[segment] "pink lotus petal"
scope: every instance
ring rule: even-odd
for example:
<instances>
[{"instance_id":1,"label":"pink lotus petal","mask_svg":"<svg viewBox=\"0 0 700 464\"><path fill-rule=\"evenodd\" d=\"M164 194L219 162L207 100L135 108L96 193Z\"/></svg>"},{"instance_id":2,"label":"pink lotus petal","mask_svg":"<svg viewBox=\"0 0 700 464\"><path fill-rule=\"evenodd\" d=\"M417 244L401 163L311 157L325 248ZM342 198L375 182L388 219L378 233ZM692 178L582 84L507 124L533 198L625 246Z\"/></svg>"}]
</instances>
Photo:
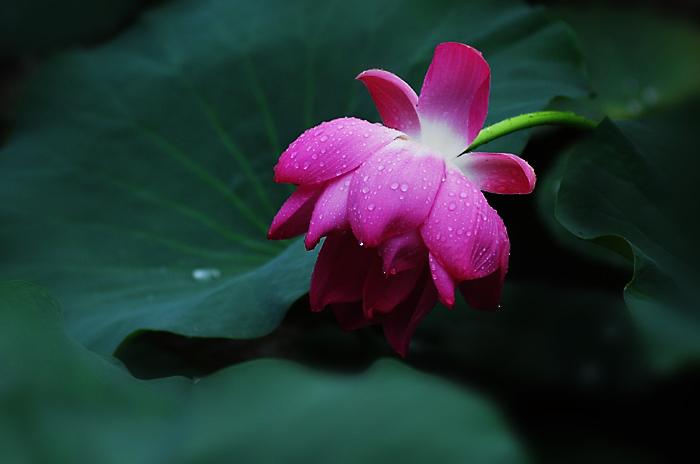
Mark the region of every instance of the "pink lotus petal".
<instances>
[{"instance_id":1,"label":"pink lotus petal","mask_svg":"<svg viewBox=\"0 0 700 464\"><path fill-rule=\"evenodd\" d=\"M433 281L438 291L438 296L442 304L450 308L454 308L456 283L454 279L440 263L436 260L432 254L429 254L429 262Z\"/></svg>"},{"instance_id":2,"label":"pink lotus petal","mask_svg":"<svg viewBox=\"0 0 700 464\"><path fill-rule=\"evenodd\" d=\"M500 255L503 241L508 240L502 221L494 209L489 206L482 193L463 175L456 168L448 167L446 171L446 181L442 183L429 217L420 229L423 238L430 252L445 269L458 281L469 280L487 276L496 270L500 264Z\"/></svg>"},{"instance_id":3,"label":"pink lotus petal","mask_svg":"<svg viewBox=\"0 0 700 464\"><path fill-rule=\"evenodd\" d=\"M395 274L404 270L424 265L428 258L428 250L417 227L405 233L391 237L381 242L379 246L379 253L383 260L384 273Z\"/></svg>"},{"instance_id":4,"label":"pink lotus petal","mask_svg":"<svg viewBox=\"0 0 700 464\"><path fill-rule=\"evenodd\" d=\"M422 271L422 267L417 267L393 274L384 274L381 259L377 256L371 266L367 274L363 293L364 311L366 318L372 320L376 311L384 313L390 312L400 303L408 297L415 285Z\"/></svg>"},{"instance_id":5,"label":"pink lotus petal","mask_svg":"<svg viewBox=\"0 0 700 464\"><path fill-rule=\"evenodd\" d=\"M504 279L507 271L509 258L510 246L509 241L505 239L500 255L500 265L496 271L483 278L461 282L459 286L460 291L468 304L474 309L488 311L496 310L499 306L501 291ZM505 227L502 232L505 234Z\"/></svg>"},{"instance_id":6,"label":"pink lotus petal","mask_svg":"<svg viewBox=\"0 0 700 464\"><path fill-rule=\"evenodd\" d=\"M314 185L303 185L298 187L292 195L288 198L274 218L268 233L268 239L279 240L291 238L302 234L307 231L311 219L315 204L320 195L323 190L324 184L316 184Z\"/></svg>"},{"instance_id":7,"label":"pink lotus petal","mask_svg":"<svg viewBox=\"0 0 700 464\"><path fill-rule=\"evenodd\" d=\"M322 124L306 131L295 141L288 148L281 156L279 162L275 167L275 181L296 184L308 184L319 183L332 178L340 176L355 169L382 147L403 134L392 129L355 118L339 118Z\"/></svg>"},{"instance_id":8,"label":"pink lotus petal","mask_svg":"<svg viewBox=\"0 0 700 464\"><path fill-rule=\"evenodd\" d=\"M437 291L431 279L427 266L425 266L419 279L409 297L388 314L378 314L377 318L382 324L385 336L395 351L405 358L413 333L420 323L434 306L437 300Z\"/></svg>"},{"instance_id":9,"label":"pink lotus petal","mask_svg":"<svg viewBox=\"0 0 700 464\"><path fill-rule=\"evenodd\" d=\"M313 311L321 311L327 304L355 302L362 299L366 275L372 259L376 256L376 252L359 246L355 237L350 233L339 235L334 235L327 237L320 251L311 277L310 294L311 307Z\"/></svg>"},{"instance_id":10,"label":"pink lotus petal","mask_svg":"<svg viewBox=\"0 0 700 464\"><path fill-rule=\"evenodd\" d=\"M535 186L536 178L533 168L524 160L516 155L501 153L486 153L475 152L462 155L452 161L479 189L493 193L506 194L527 194L532 192Z\"/></svg>"},{"instance_id":11,"label":"pink lotus petal","mask_svg":"<svg viewBox=\"0 0 700 464\"><path fill-rule=\"evenodd\" d=\"M355 235L361 242L370 247L376 246L382 241L392 236L404 233L420 225L428 215L444 174L444 158L430 148L408 140L398 139L383 148L374 156L361 165L354 173L351 183L348 201L350 224Z\"/></svg>"},{"instance_id":12,"label":"pink lotus petal","mask_svg":"<svg viewBox=\"0 0 700 464\"><path fill-rule=\"evenodd\" d=\"M420 134L420 122L415 108L418 101L418 97L410 86L397 76L387 71L376 69L365 71L357 76L367 87L385 126L399 130L412 137L418 138Z\"/></svg>"},{"instance_id":13,"label":"pink lotus petal","mask_svg":"<svg viewBox=\"0 0 700 464\"><path fill-rule=\"evenodd\" d=\"M487 114L490 83L490 69L480 52L466 45L455 43L443 43L437 47L423 84L417 108L420 119L422 132L421 137L422 142L437 147L450 159L456 156L470 145L482 128ZM446 144L443 139L457 137L459 141Z\"/></svg>"},{"instance_id":14,"label":"pink lotus petal","mask_svg":"<svg viewBox=\"0 0 700 464\"><path fill-rule=\"evenodd\" d=\"M305 243L307 250L314 248L319 242L321 237L333 233L347 231L350 227L347 215L347 206L348 194L352 173L347 174L330 180L326 182L326 186L317 201L311 217L307 235L305 239Z\"/></svg>"},{"instance_id":15,"label":"pink lotus petal","mask_svg":"<svg viewBox=\"0 0 700 464\"><path fill-rule=\"evenodd\" d=\"M363 304L361 300L356 302L346 303L332 303L332 310L340 326L343 331L349 331L377 323L365 318L363 310Z\"/></svg>"}]
</instances>

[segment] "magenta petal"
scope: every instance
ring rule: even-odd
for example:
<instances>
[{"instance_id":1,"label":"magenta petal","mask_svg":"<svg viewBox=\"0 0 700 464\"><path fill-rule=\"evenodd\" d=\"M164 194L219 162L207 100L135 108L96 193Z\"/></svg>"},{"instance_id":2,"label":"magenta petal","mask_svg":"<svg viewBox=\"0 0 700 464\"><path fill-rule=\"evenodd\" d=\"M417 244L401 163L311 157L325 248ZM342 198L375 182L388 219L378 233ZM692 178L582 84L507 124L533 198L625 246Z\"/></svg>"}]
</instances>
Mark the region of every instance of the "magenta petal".
<instances>
[{"instance_id":1,"label":"magenta petal","mask_svg":"<svg viewBox=\"0 0 700 464\"><path fill-rule=\"evenodd\" d=\"M466 45L455 43L443 43L437 47L423 84L417 108L421 123L423 142L433 145L432 141L444 136L446 128L453 134L461 138L461 150L466 149L480 132L486 118L490 85L490 69L480 52ZM449 157L455 156L459 153L444 153Z\"/></svg>"},{"instance_id":2,"label":"magenta petal","mask_svg":"<svg viewBox=\"0 0 700 464\"><path fill-rule=\"evenodd\" d=\"M361 300L356 302L346 303L336 303L332 304L332 310L340 326L343 331L350 331L376 323L365 318L363 310L363 304Z\"/></svg>"},{"instance_id":3,"label":"magenta petal","mask_svg":"<svg viewBox=\"0 0 700 464\"><path fill-rule=\"evenodd\" d=\"M323 190L324 184L307 185L303 185L297 188L293 194L288 198L274 218L268 233L268 239L279 240L291 238L299 235L307 231L311 219L315 204L320 195Z\"/></svg>"},{"instance_id":4,"label":"magenta petal","mask_svg":"<svg viewBox=\"0 0 700 464\"><path fill-rule=\"evenodd\" d=\"M384 272L392 274L408 269L421 266L428 260L428 250L417 227L405 233L391 237L381 242L379 246L379 253L383 260Z\"/></svg>"},{"instance_id":5,"label":"magenta petal","mask_svg":"<svg viewBox=\"0 0 700 464\"><path fill-rule=\"evenodd\" d=\"M391 311L400 303L408 297L415 285L422 271L422 267L418 267L393 274L384 274L381 260L378 256L371 265L366 278L363 295L364 309L365 317L371 320L375 311L386 313Z\"/></svg>"},{"instance_id":6,"label":"magenta petal","mask_svg":"<svg viewBox=\"0 0 700 464\"><path fill-rule=\"evenodd\" d=\"M376 317L382 324L385 336L396 352L405 357L409 347L411 337L420 323L433 308L437 300L437 291L430 277L427 266L425 266L417 283L408 298L388 314L380 314Z\"/></svg>"},{"instance_id":7,"label":"magenta petal","mask_svg":"<svg viewBox=\"0 0 700 464\"><path fill-rule=\"evenodd\" d=\"M383 148L374 156L361 165L354 173L350 186L348 202L350 223L356 237L367 246L373 247L389 237L404 233L419 226L427 217L444 174L445 159L430 148L408 140L398 139Z\"/></svg>"},{"instance_id":8,"label":"magenta petal","mask_svg":"<svg viewBox=\"0 0 700 464\"><path fill-rule=\"evenodd\" d=\"M275 181L296 184L308 184L319 183L352 171L382 147L403 134L392 129L355 118L339 118L322 124L308 130L293 142L281 156L275 168Z\"/></svg>"},{"instance_id":9,"label":"magenta petal","mask_svg":"<svg viewBox=\"0 0 700 464\"><path fill-rule=\"evenodd\" d=\"M423 238L430 252L445 269L458 281L475 279L487 276L496 270L500 264L500 254L503 242L508 240L502 221L494 209L489 206L484 196L467 178L454 168L448 167L446 181L442 183L429 217L420 229Z\"/></svg>"},{"instance_id":10,"label":"magenta petal","mask_svg":"<svg viewBox=\"0 0 700 464\"><path fill-rule=\"evenodd\" d=\"M486 311L492 311L497 309L499 304L503 282L507 271L509 258L510 245L507 239L503 243L503 247L500 253L500 267L494 272L485 277L478 279L465 281L458 286L468 305L474 309ZM503 232L505 235L505 227Z\"/></svg>"},{"instance_id":11,"label":"magenta petal","mask_svg":"<svg viewBox=\"0 0 700 464\"><path fill-rule=\"evenodd\" d=\"M317 201L311 217L307 235L305 239L305 243L307 250L314 248L323 236L333 233L342 232L349 229L350 227L347 215L347 206L348 194L352 173L347 174L330 180L325 183L326 187L320 195Z\"/></svg>"},{"instance_id":12,"label":"magenta petal","mask_svg":"<svg viewBox=\"0 0 700 464\"><path fill-rule=\"evenodd\" d=\"M339 235L334 235L327 237L320 251L311 277L310 294L311 307L313 311L321 311L327 304L355 302L362 299L365 280L372 259L376 256L376 252L359 246L355 237L350 233Z\"/></svg>"},{"instance_id":13,"label":"magenta petal","mask_svg":"<svg viewBox=\"0 0 700 464\"><path fill-rule=\"evenodd\" d=\"M373 69L364 72L357 76L367 87L383 121L385 126L399 130L412 137L418 137L420 133L420 122L415 108L418 101L418 97L410 86L396 75L384 70Z\"/></svg>"},{"instance_id":14,"label":"magenta petal","mask_svg":"<svg viewBox=\"0 0 700 464\"><path fill-rule=\"evenodd\" d=\"M478 189L493 193L506 194L526 194L532 192L535 186L536 178L533 168L524 160L516 155L501 153L486 153L474 152L463 155L451 161L471 180Z\"/></svg>"},{"instance_id":15,"label":"magenta petal","mask_svg":"<svg viewBox=\"0 0 700 464\"><path fill-rule=\"evenodd\" d=\"M454 308L456 283L454 279L436 259L430 253L429 258L429 262L433 281L438 291L438 296L442 304L450 308Z\"/></svg>"}]
</instances>

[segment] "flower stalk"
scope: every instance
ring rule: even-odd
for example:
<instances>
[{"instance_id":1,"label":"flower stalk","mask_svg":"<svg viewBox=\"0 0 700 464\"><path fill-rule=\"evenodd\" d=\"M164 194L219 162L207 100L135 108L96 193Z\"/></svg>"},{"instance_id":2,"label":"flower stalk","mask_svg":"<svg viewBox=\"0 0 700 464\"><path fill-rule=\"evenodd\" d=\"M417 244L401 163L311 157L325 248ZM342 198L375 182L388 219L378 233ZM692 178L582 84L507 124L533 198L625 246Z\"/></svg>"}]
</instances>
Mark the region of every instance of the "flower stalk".
<instances>
[{"instance_id":1,"label":"flower stalk","mask_svg":"<svg viewBox=\"0 0 700 464\"><path fill-rule=\"evenodd\" d=\"M597 127L598 123L590 119L577 115L570 111L543 111L524 114L503 120L481 130L477 137L469 147L463 153L469 152L480 146L498 138L517 131L543 125L560 125L570 127L584 131L589 132L593 130Z\"/></svg>"}]
</instances>

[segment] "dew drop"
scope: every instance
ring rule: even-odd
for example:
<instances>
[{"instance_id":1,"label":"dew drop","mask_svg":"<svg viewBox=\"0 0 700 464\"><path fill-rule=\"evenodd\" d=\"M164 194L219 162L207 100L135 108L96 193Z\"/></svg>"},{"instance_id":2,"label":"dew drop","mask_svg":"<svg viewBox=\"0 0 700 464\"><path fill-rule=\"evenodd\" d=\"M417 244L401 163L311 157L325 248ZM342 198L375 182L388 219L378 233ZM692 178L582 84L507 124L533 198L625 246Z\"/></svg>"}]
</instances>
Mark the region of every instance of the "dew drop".
<instances>
[{"instance_id":1,"label":"dew drop","mask_svg":"<svg viewBox=\"0 0 700 464\"><path fill-rule=\"evenodd\" d=\"M394 190L398 189L399 185L398 182L395 182L390 185L390 187L393 191Z\"/></svg>"},{"instance_id":2,"label":"dew drop","mask_svg":"<svg viewBox=\"0 0 700 464\"><path fill-rule=\"evenodd\" d=\"M457 206L456 202L452 201L449 205L448 208L450 211L454 211L455 210Z\"/></svg>"},{"instance_id":3,"label":"dew drop","mask_svg":"<svg viewBox=\"0 0 700 464\"><path fill-rule=\"evenodd\" d=\"M324 141L328 140L328 136L324 135L320 138L321 142L326 142Z\"/></svg>"},{"instance_id":4,"label":"dew drop","mask_svg":"<svg viewBox=\"0 0 700 464\"><path fill-rule=\"evenodd\" d=\"M401 191L405 192L407 191L409 187L407 183L403 182L400 187Z\"/></svg>"},{"instance_id":5,"label":"dew drop","mask_svg":"<svg viewBox=\"0 0 700 464\"><path fill-rule=\"evenodd\" d=\"M202 282L207 282L221 277L221 270L214 268L204 268L200 269L194 269L192 273L192 277L195 281Z\"/></svg>"},{"instance_id":6,"label":"dew drop","mask_svg":"<svg viewBox=\"0 0 700 464\"><path fill-rule=\"evenodd\" d=\"M375 205L374 203L370 203L367 208L369 211L373 211L375 209Z\"/></svg>"},{"instance_id":7,"label":"dew drop","mask_svg":"<svg viewBox=\"0 0 700 464\"><path fill-rule=\"evenodd\" d=\"M366 193L365 194L369 192L370 188L369 190L369 187L366 186L362 188L362 193Z\"/></svg>"},{"instance_id":8,"label":"dew drop","mask_svg":"<svg viewBox=\"0 0 700 464\"><path fill-rule=\"evenodd\" d=\"M310 160L309 162L308 160L304 162L303 169L307 170L310 165Z\"/></svg>"},{"instance_id":9,"label":"dew drop","mask_svg":"<svg viewBox=\"0 0 700 464\"><path fill-rule=\"evenodd\" d=\"M459 194L460 198L465 198L469 195L465 192L463 192Z\"/></svg>"}]
</instances>

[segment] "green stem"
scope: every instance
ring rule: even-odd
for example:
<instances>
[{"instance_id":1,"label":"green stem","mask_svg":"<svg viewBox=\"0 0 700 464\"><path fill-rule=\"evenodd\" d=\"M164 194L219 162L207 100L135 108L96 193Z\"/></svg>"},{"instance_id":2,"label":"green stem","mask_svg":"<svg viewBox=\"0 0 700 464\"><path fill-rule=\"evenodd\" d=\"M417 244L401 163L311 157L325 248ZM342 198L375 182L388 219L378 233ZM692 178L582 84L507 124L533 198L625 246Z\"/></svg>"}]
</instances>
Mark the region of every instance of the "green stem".
<instances>
[{"instance_id":1,"label":"green stem","mask_svg":"<svg viewBox=\"0 0 700 464\"><path fill-rule=\"evenodd\" d=\"M540 112L530 113L517 116L504 120L485 128L481 130L477 137L465 152L468 152L495 139L519 130L530 128L543 125L561 125L575 128L587 132L591 131L597 127L598 123L585 117L579 116L569 111L565 112L557 111L542 111Z\"/></svg>"}]
</instances>

